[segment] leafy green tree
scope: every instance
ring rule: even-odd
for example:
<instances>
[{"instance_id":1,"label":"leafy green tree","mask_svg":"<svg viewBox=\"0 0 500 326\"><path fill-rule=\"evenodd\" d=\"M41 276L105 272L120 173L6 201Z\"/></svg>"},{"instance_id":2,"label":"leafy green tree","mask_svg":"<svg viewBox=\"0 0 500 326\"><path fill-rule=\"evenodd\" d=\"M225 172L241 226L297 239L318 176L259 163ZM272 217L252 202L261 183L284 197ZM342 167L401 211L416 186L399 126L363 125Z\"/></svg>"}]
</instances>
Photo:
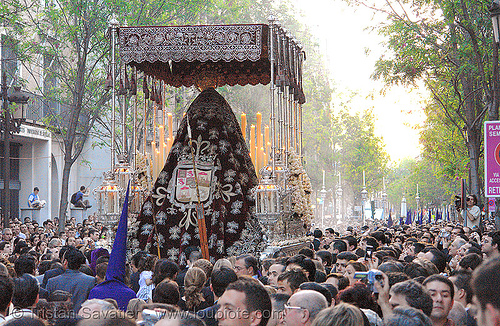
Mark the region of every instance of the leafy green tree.
<instances>
[{"instance_id":1,"label":"leafy green tree","mask_svg":"<svg viewBox=\"0 0 500 326\"><path fill-rule=\"evenodd\" d=\"M439 116L448 121L447 126L453 129L453 134L461 138L466 147L470 174L471 192L479 196L482 188L482 181L480 175L480 158L482 154L482 138L481 129L485 115L489 112L490 118L498 117L498 68L498 54L493 51L491 20L488 11L489 1L478 0L412 1L395 0L375 5L360 0L355 3L367 6L386 15L387 19L378 27L378 31L386 38L387 53L377 61L374 78L383 78L387 84L412 84L422 80L431 92L432 96L431 109L442 111ZM464 166L458 167L454 171L462 170Z\"/></svg>"},{"instance_id":2,"label":"leafy green tree","mask_svg":"<svg viewBox=\"0 0 500 326\"><path fill-rule=\"evenodd\" d=\"M25 0L5 0L1 9L3 17L14 27L8 31L18 40L17 47L18 53L22 55L23 63L34 75L37 68L43 75L45 83L37 85L37 89L47 100L60 103L63 108L60 114L54 113L49 118L50 127L59 135L63 144L64 160L61 197L59 207L60 229L64 227L64 221L68 200L68 185L71 168L81 152L89 134L103 107L109 100L109 93L103 89L107 71L105 62L109 62L110 42L107 34L109 17L114 13L124 22L140 25L156 21L165 23L185 20L188 17L195 17L205 2L196 0L179 2L175 1L133 1L52 0L36 2Z\"/></svg>"},{"instance_id":3,"label":"leafy green tree","mask_svg":"<svg viewBox=\"0 0 500 326\"><path fill-rule=\"evenodd\" d=\"M381 138L376 136L374 130L374 117L371 111L365 111L360 113L352 114L345 110L341 110L337 116L335 117L339 132L336 136L337 145L339 149L336 152L336 159L340 164L339 169L342 175L342 187L344 191L344 198L350 198L349 203L355 204L359 204L360 199L360 193L363 188L363 170L365 173L365 181L367 190L369 194L382 190L383 184L383 178L388 172L388 165L389 159L388 155L385 151Z\"/></svg>"},{"instance_id":4,"label":"leafy green tree","mask_svg":"<svg viewBox=\"0 0 500 326\"><path fill-rule=\"evenodd\" d=\"M417 209L416 197L417 193L417 186L420 199L420 208L439 207L444 204L448 204L453 196L457 185L459 182L455 180L450 180L447 176L443 175L439 166L435 162L425 158L415 159L407 159L400 162L395 166L391 168L387 178L387 187L388 201L394 208L398 217L403 193L405 196L408 208Z\"/></svg>"}]
</instances>

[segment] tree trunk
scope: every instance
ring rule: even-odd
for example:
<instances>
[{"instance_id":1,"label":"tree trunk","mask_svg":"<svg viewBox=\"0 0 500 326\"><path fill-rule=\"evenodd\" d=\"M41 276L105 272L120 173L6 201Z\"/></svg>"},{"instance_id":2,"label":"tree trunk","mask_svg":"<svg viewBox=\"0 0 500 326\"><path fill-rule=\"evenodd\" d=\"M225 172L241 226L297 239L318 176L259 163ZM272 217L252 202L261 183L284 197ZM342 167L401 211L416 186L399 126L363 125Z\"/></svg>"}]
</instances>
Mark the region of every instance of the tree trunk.
<instances>
[{"instance_id":1,"label":"tree trunk","mask_svg":"<svg viewBox=\"0 0 500 326\"><path fill-rule=\"evenodd\" d=\"M68 187L71 168L73 162L70 160L65 160L63 170L63 176L61 185L62 185L59 210L59 232L65 231L64 230L66 219L67 210L68 202Z\"/></svg>"},{"instance_id":2,"label":"tree trunk","mask_svg":"<svg viewBox=\"0 0 500 326\"><path fill-rule=\"evenodd\" d=\"M470 193L476 195L478 199L478 204L482 202L480 188L481 190L481 181L479 175L479 149L481 144L475 140L468 143L469 149L469 163L470 185ZM474 139L478 137L470 137Z\"/></svg>"}]
</instances>

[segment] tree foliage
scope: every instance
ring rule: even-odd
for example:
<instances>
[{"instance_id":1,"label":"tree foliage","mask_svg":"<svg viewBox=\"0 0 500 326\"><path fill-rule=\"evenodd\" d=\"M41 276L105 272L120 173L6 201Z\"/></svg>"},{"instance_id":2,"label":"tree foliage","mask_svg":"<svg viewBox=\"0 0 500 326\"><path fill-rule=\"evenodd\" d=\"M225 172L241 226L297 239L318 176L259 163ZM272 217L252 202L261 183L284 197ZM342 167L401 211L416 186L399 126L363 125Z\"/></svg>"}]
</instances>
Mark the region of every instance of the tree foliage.
<instances>
[{"instance_id":1,"label":"tree foliage","mask_svg":"<svg viewBox=\"0 0 500 326\"><path fill-rule=\"evenodd\" d=\"M65 216L67 207L69 174L72 166L80 154L92 127L109 98L109 94L102 88L106 75L110 49L107 31L111 14L115 13L124 22L140 25L155 22L182 22L197 15L204 1L132 1L58 0L37 1L21 0L5 0L0 14L9 22L11 37L17 40L17 51L35 81L44 80L36 85L36 90L47 100L62 106L61 112L54 111L49 117L51 127L61 138L64 160L61 197L59 211L60 217ZM65 221L61 218L61 227Z\"/></svg>"},{"instance_id":2,"label":"tree foliage","mask_svg":"<svg viewBox=\"0 0 500 326\"><path fill-rule=\"evenodd\" d=\"M471 192L479 196L482 189L482 181L480 175L480 158L482 154L482 124L487 112L491 118L498 117L498 54L493 47L491 21L488 10L489 1L479 0L447 0L443 1L425 0L393 0L375 4L359 0L357 4L363 5L386 15L387 19L376 28L386 39L387 53L378 60L373 77L384 79L388 85L395 84L409 85L423 80L433 96L426 111L429 117L422 138L428 156L435 164L440 164L441 174L454 178L462 175L466 166L470 172ZM459 142L465 145L460 150Z\"/></svg>"},{"instance_id":3,"label":"tree foliage","mask_svg":"<svg viewBox=\"0 0 500 326\"><path fill-rule=\"evenodd\" d=\"M418 192L420 199L419 208L439 208L443 205L449 204L451 198L455 194L454 191L459 181L455 180L451 180L441 173L439 166L433 161L425 158L418 159L407 159L402 161L397 165L392 167L387 179L388 186L387 188L388 202L391 203L397 216L399 216L400 208L403 194L406 200L408 209L417 209L416 197Z\"/></svg>"}]
</instances>

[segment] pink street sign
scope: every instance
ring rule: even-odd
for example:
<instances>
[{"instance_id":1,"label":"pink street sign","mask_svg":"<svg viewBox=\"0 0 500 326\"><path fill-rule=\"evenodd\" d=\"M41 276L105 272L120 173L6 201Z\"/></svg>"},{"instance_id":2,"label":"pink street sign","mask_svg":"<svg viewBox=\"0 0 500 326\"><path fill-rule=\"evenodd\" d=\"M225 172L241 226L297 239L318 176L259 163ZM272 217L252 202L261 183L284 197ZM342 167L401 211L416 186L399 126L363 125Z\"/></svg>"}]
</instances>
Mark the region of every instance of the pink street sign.
<instances>
[{"instance_id":1,"label":"pink street sign","mask_svg":"<svg viewBox=\"0 0 500 326\"><path fill-rule=\"evenodd\" d=\"M485 142L484 140L485 147L484 151L485 155L485 197L500 197L500 121L487 121L484 126Z\"/></svg>"},{"instance_id":2,"label":"pink street sign","mask_svg":"<svg viewBox=\"0 0 500 326\"><path fill-rule=\"evenodd\" d=\"M488 211L491 212L495 212L496 209L495 200L494 198L489 198L488 201Z\"/></svg>"}]
</instances>

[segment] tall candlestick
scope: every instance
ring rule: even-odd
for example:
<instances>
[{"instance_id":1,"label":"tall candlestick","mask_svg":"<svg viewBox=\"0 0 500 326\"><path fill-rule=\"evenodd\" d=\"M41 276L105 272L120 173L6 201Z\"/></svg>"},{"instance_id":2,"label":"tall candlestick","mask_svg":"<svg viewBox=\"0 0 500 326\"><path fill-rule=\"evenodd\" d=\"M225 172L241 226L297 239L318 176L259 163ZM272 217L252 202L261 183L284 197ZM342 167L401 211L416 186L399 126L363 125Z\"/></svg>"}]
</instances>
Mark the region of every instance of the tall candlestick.
<instances>
[{"instance_id":1,"label":"tall candlestick","mask_svg":"<svg viewBox=\"0 0 500 326\"><path fill-rule=\"evenodd\" d=\"M267 166L268 164L269 152L267 152L267 147L265 152L263 147L264 154L263 152L264 161L263 166Z\"/></svg>"},{"instance_id":2,"label":"tall candlestick","mask_svg":"<svg viewBox=\"0 0 500 326\"><path fill-rule=\"evenodd\" d=\"M159 168L162 167L163 167L164 161L164 146L165 134L164 127L165 126L161 125L158 127L159 137L158 147L159 155Z\"/></svg>"},{"instance_id":3,"label":"tall candlestick","mask_svg":"<svg viewBox=\"0 0 500 326\"><path fill-rule=\"evenodd\" d=\"M151 143L152 154L151 152L152 158L153 167L152 170L152 178L154 179L155 177L157 168L156 163L157 165L156 156L156 143L157 142L153 141Z\"/></svg>"},{"instance_id":4,"label":"tall candlestick","mask_svg":"<svg viewBox=\"0 0 500 326\"><path fill-rule=\"evenodd\" d=\"M171 149L172 145L173 142L171 138L167 138L167 157L168 159L168 155Z\"/></svg>"},{"instance_id":5,"label":"tall candlestick","mask_svg":"<svg viewBox=\"0 0 500 326\"><path fill-rule=\"evenodd\" d=\"M270 142L269 133L269 126L266 125L264 129L264 141L267 147L267 143Z\"/></svg>"},{"instance_id":6,"label":"tall candlestick","mask_svg":"<svg viewBox=\"0 0 500 326\"><path fill-rule=\"evenodd\" d=\"M271 146L271 142L267 142L266 149L266 158L267 156L266 165L267 165L269 159L272 159Z\"/></svg>"},{"instance_id":7,"label":"tall candlestick","mask_svg":"<svg viewBox=\"0 0 500 326\"><path fill-rule=\"evenodd\" d=\"M158 149L156 149L156 155L157 165L156 163L157 169L155 173L155 178L154 178L155 180L158 176L163 167L160 162L160 150Z\"/></svg>"},{"instance_id":8,"label":"tall candlestick","mask_svg":"<svg viewBox=\"0 0 500 326\"><path fill-rule=\"evenodd\" d=\"M163 161L161 163L160 169L163 169L164 166L168 156L168 147L166 143L165 142L161 145L163 146L162 150L163 154Z\"/></svg>"},{"instance_id":9,"label":"tall candlestick","mask_svg":"<svg viewBox=\"0 0 500 326\"><path fill-rule=\"evenodd\" d=\"M250 133L250 155L253 163L256 164L255 157L256 159L256 155L255 138L255 125L252 124L251 126Z\"/></svg>"},{"instance_id":10,"label":"tall candlestick","mask_svg":"<svg viewBox=\"0 0 500 326\"><path fill-rule=\"evenodd\" d=\"M168 123L168 138L173 139L173 118L172 113L168 113L167 115Z\"/></svg>"},{"instance_id":11,"label":"tall candlestick","mask_svg":"<svg viewBox=\"0 0 500 326\"><path fill-rule=\"evenodd\" d=\"M255 163L257 174L258 174L262 166L261 161L262 163L262 154L260 150L260 148L256 147L256 165Z\"/></svg>"},{"instance_id":12,"label":"tall candlestick","mask_svg":"<svg viewBox=\"0 0 500 326\"><path fill-rule=\"evenodd\" d=\"M259 171L264 167L265 163L264 153L264 149L265 148L261 147L259 149L258 147L259 157Z\"/></svg>"},{"instance_id":13,"label":"tall candlestick","mask_svg":"<svg viewBox=\"0 0 500 326\"><path fill-rule=\"evenodd\" d=\"M242 113L241 116L241 129L244 140L246 141L246 132L247 122L247 118L245 113Z\"/></svg>"},{"instance_id":14,"label":"tall candlestick","mask_svg":"<svg viewBox=\"0 0 500 326\"><path fill-rule=\"evenodd\" d=\"M263 146L262 135L262 114L259 112L257 112L256 117L256 141L257 149L258 149Z\"/></svg>"}]
</instances>

